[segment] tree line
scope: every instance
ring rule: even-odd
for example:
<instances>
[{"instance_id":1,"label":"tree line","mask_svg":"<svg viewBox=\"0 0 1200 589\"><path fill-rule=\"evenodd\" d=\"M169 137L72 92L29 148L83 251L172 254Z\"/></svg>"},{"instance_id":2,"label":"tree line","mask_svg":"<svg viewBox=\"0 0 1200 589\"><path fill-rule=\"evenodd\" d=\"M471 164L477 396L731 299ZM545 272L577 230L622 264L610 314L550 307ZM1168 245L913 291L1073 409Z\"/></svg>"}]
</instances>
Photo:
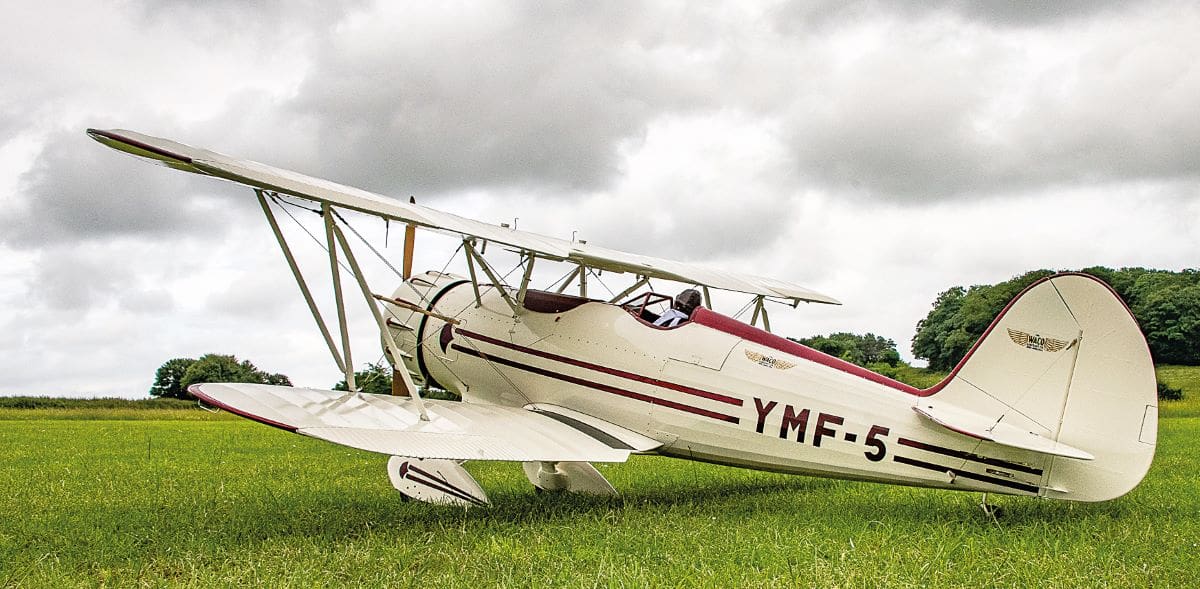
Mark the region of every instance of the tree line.
<instances>
[{"instance_id":1,"label":"tree line","mask_svg":"<svg viewBox=\"0 0 1200 589\"><path fill-rule=\"evenodd\" d=\"M1193 269L1177 272L1139 268L1114 269L1096 266L1079 271L1104 280L1126 302L1144 334L1156 364L1200 365L1200 271ZM914 357L927 360L931 369L948 371L957 364L1005 306L1020 292L1036 281L1056 273L1049 270L1035 270L994 285L955 286L939 294L927 316L918 323L911 349Z\"/></svg>"},{"instance_id":2,"label":"tree line","mask_svg":"<svg viewBox=\"0 0 1200 589\"><path fill-rule=\"evenodd\" d=\"M234 382L293 386L287 375L264 372L247 360L239 362L234 355L206 354L197 359L187 358L175 358L167 361L159 367L149 393L153 397L188 399L196 399L186 389L193 384L213 382Z\"/></svg>"},{"instance_id":3,"label":"tree line","mask_svg":"<svg viewBox=\"0 0 1200 589\"><path fill-rule=\"evenodd\" d=\"M191 384L229 382L294 386L287 375L265 372L247 360L239 361L234 355L214 354L204 354L199 359L187 358L175 358L167 361L159 367L149 393L152 397L196 400L187 390ZM392 369L384 360L372 364L367 364L363 370L355 372L355 379L358 390L365 393L391 394ZM423 387L420 392L423 398L457 400L456 394L430 387ZM348 387L344 379L332 386L333 390L346 391Z\"/></svg>"}]
</instances>

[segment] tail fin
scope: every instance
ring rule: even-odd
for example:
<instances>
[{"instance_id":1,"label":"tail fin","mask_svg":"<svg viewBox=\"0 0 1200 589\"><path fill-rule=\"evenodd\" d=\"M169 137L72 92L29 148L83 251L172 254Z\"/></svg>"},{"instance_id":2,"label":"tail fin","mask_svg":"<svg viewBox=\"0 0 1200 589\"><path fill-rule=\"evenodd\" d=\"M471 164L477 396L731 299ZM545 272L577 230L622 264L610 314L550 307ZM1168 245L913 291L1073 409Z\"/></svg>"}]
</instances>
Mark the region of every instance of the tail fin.
<instances>
[{"instance_id":1,"label":"tail fin","mask_svg":"<svg viewBox=\"0 0 1200 589\"><path fill-rule=\"evenodd\" d=\"M932 396L921 400L914 409L938 423L967 435L1052 456L1042 484L1044 496L1081 501L1101 501L1121 496L1141 482L1153 459L1157 432L1157 402L1153 363L1144 338L1128 308L1108 286L1092 276L1071 273L1056 275L1035 283L1015 298Z\"/></svg>"}]
</instances>

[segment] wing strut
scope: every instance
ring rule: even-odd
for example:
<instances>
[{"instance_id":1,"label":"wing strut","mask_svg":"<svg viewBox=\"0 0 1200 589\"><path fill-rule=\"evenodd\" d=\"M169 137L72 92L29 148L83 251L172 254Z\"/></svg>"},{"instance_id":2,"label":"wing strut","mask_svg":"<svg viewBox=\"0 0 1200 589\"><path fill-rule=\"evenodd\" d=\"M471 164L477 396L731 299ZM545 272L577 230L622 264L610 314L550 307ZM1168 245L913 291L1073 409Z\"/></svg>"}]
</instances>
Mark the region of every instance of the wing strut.
<instances>
[{"instance_id":1,"label":"wing strut","mask_svg":"<svg viewBox=\"0 0 1200 589\"><path fill-rule=\"evenodd\" d=\"M649 283L649 278L643 275L638 277L638 280L632 285L613 297L608 303L617 304L619 301L643 286ZM705 306L711 307L711 303Z\"/></svg>"},{"instance_id":2,"label":"wing strut","mask_svg":"<svg viewBox=\"0 0 1200 589\"><path fill-rule=\"evenodd\" d=\"M349 245L341 229L335 225L330 225L333 233L346 256L352 272L376 323L391 356L395 362L408 355L399 348L379 309L374 296L366 283L365 278ZM407 370L393 371L400 374L408 394L415 400L421 421L429 421L424 401Z\"/></svg>"},{"instance_id":3,"label":"wing strut","mask_svg":"<svg viewBox=\"0 0 1200 589\"><path fill-rule=\"evenodd\" d=\"M326 202L321 205L322 215L324 220L329 258L330 262L332 279L344 357L344 373L346 377L347 390L352 392L357 390L354 375L347 321L337 258L337 247L334 242L334 222L331 206Z\"/></svg>"},{"instance_id":4,"label":"wing strut","mask_svg":"<svg viewBox=\"0 0 1200 589\"><path fill-rule=\"evenodd\" d=\"M760 295L754 298L754 311L751 320L751 326L755 325L759 316L761 315L764 328L767 332L771 331L768 314L764 304L765 297Z\"/></svg>"},{"instance_id":5,"label":"wing strut","mask_svg":"<svg viewBox=\"0 0 1200 589\"><path fill-rule=\"evenodd\" d=\"M563 281L562 285L558 288L556 292L560 294L564 292L581 272L582 266L576 266Z\"/></svg>"},{"instance_id":6,"label":"wing strut","mask_svg":"<svg viewBox=\"0 0 1200 589\"><path fill-rule=\"evenodd\" d=\"M277 221L267 201L263 189L254 189L264 213L285 257L313 317L340 371L345 372L346 368L342 357L319 310L316 305L310 290L280 229Z\"/></svg>"},{"instance_id":7,"label":"wing strut","mask_svg":"<svg viewBox=\"0 0 1200 589\"><path fill-rule=\"evenodd\" d=\"M523 305L528 287L531 280L534 263L537 257L531 252L524 254L526 265L518 291L517 297L517 301Z\"/></svg>"},{"instance_id":8,"label":"wing strut","mask_svg":"<svg viewBox=\"0 0 1200 589\"><path fill-rule=\"evenodd\" d=\"M474 248L473 240L468 239L464 241L464 247L469 262L473 259L480 267L492 282L493 286L497 289L503 299L511 308L515 317L521 313L521 309L518 305L512 298L505 287L503 282L498 278L490 266ZM475 278L474 269L473 265L469 264L469 269L471 272L473 284L478 284ZM476 286L476 292L477 307L480 303L478 287Z\"/></svg>"}]
</instances>

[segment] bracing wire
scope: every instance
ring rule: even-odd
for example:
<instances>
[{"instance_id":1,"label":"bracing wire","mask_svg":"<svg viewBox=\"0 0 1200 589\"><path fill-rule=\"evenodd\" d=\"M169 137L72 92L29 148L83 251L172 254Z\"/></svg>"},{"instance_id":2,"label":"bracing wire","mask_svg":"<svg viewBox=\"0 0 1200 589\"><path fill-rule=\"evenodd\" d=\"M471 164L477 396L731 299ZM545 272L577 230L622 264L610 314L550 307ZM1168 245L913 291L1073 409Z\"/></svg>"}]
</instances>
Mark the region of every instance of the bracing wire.
<instances>
[{"instance_id":1,"label":"bracing wire","mask_svg":"<svg viewBox=\"0 0 1200 589\"><path fill-rule=\"evenodd\" d=\"M562 282L576 270L572 268L548 285L548 289L553 289L557 286Z\"/></svg>"},{"instance_id":2,"label":"bracing wire","mask_svg":"<svg viewBox=\"0 0 1200 589\"><path fill-rule=\"evenodd\" d=\"M330 209L335 217L348 229L382 262L398 277L403 278L403 274L398 270L372 245L344 218L335 210Z\"/></svg>"},{"instance_id":3,"label":"bracing wire","mask_svg":"<svg viewBox=\"0 0 1200 589\"><path fill-rule=\"evenodd\" d=\"M271 199L278 204L280 204L279 209L283 211L295 224L317 244L320 249L328 254L329 250L327 246L323 241L319 239L285 207L282 206L283 203L311 212L320 213L299 205L280 200L277 195L271 194ZM348 266L339 257L338 264L344 271L351 272Z\"/></svg>"},{"instance_id":4,"label":"bracing wire","mask_svg":"<svg viewBox=\"0 0 1200 589\"><path fill-rule=\"evenodd\" d=\"M614 297L616 293L610 288L607 285L600 277L599 273L595 272L591 267L587 269L589 275L595 278L598 283L608 291L610 297Z\"/></svg>"},{"instance_id":5,"label":"bracing wire","mask_svg":"<svg viewBox=\"0 0 1200 589\"><path fill-rule=\"evenodd\" d=\"M734 319L737 319L750 309L754 303L753 299L748 302L736 313L733 316Z\"/></svg>"}]
</instances>

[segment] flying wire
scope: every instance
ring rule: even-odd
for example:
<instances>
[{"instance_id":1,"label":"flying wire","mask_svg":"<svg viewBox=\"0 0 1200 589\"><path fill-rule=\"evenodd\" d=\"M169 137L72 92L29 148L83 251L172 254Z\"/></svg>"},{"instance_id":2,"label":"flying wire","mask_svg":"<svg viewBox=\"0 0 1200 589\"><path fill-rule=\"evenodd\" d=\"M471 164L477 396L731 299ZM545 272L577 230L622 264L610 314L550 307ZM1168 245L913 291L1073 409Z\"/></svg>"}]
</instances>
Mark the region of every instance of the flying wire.
<instances>
[{"instance_id":1,"label":"flying wire","mask_svg":"<svg viewBox=\"0 0 1200 589\"><path fill-rule=\"evenodd\" d=\"M600 277L599 273L595 272L592 268L588 268L587 270L590 275L595 278L597 282L608 291L610 297L615 296L616 293L610 288L607 285Z\"/></svg>"},{"instance_id":2,"label":"flying wire","mask_svg":"<svg viewBox=\"0 0 1200 589\"><path fill-rule=\"evenodd\" d=\"M398 270L372 245L339 213L335 210L331 209L334 216L346 227L381 261L398 277L403 280L403 273Z\"/></svg>"},{"instance_id":3,"label":"flying wire","mask_svg":"<svg viewBox=\"0 0 1200 589\"><path fill-rule=\"evenodd\" d=\"M281 206L279 208L317 244L317 246L328 254L329 250L325 243L319 239L285 207ZM286 203L298 208L311 212L320 213L299 205L280 200L277 195L272 195L272 200L279 204ZM345 272L352 272L339 257L338 264Z\"/></svg>"}]
</instances>

